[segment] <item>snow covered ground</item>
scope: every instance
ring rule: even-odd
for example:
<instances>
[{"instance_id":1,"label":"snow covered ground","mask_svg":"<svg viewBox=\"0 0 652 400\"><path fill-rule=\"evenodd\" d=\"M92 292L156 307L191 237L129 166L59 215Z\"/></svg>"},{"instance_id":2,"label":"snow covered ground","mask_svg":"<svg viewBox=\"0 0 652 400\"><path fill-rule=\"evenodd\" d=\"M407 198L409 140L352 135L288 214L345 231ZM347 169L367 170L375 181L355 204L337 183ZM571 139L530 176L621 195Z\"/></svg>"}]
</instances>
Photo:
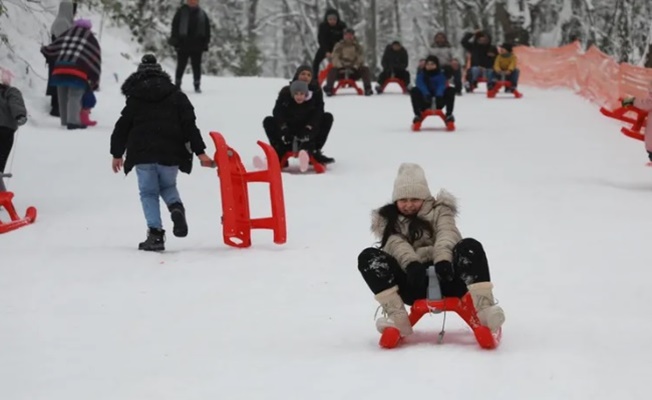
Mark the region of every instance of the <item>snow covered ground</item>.
<instances>
[{"instance_id":1,"label":"snow covered ground","mask_svg":"<svg viewBox=\"0 0 652 400\"><path fill-rule=\"evenodd\" d=\"M646 399L649 394L647 382L652 366L649 255L652 183L642 144L622 137L617 123L600 116L596 107L567 91L543 91L523 86L524 99L488 99L481 93L456 99L457 132L411 132L409 97L397 93L370 97L340 95L327 99L326 109L335 115L335 123L325 152L338 160L324 175L283 174L288 226L288 244L273 245L271 232L256 232L252 249L230 249L221 243L219 184L214 170L196 167L192 175L180 175L179 187L188 211L190 234L185 240L168 235L167 251L161 255L136 251L146 229L139 202L135 174L117 176L110 171L109 136L124 101L118 85L136 65L120 55L125 46L107 34L103 39L105 69L94 117L100 125L85 131L66 131L47 113L42 91L27 92L32 118L19 132L10 190L15 191L17 208L38 207L37 223L0 237L0 398L9 400L284 399L390 399L427 397L452 399ZM359 251L375 243L369 231L370 210L388 202L399 163L418 162L425 168L433 192L445 187L459 197L461 231L485 244L497 296L507 315L501 346L493 351L481 350L458 316L448 314L444 344L436 345L442 315L423 318L404 345L391 351L379 349L373 316L377 305L355 267ZM208 149L213 150L208 131L220 131L248 164L260 152L255 142L264 138L262 119L269 114L284 79L206 77L201 95L190 93ZM258 216L270 211L264 184L252 187L252 211ZM439 126L440 120L428 119L424 126Z\"/></svg>"}]
</instances>

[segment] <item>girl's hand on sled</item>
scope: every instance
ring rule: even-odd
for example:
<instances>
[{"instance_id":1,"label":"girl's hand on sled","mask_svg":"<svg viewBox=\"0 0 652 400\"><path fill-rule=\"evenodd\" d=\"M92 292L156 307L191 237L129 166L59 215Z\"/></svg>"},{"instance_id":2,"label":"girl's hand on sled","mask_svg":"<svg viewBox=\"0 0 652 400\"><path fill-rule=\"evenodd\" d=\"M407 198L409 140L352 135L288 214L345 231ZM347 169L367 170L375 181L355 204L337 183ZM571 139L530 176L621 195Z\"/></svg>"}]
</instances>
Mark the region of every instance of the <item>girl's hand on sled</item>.
<instances>
[{"instance_id":1,"label":"girl's hand on sled","mask_svg":"<svg viewBox=\"0 0 652 400\"><path fill-rule=\"evenodd\" d=\"M123 167L124 162L122 158L113 158L112 163L112 169L114 173L118 173Z\"/></svg>"},{"instance_id":2,"label":"girl's hand on sled","mask_svg":"<svg viewBox=\"0 0 652 400\"><path fill-rule=\"evenodd\" d=\"M198 157L200 161L200 165L204 167L211 168L215 168L216 166L213 160L205 154L200 154L202 155L198 155Z\"/></svg>"}]
</instances>

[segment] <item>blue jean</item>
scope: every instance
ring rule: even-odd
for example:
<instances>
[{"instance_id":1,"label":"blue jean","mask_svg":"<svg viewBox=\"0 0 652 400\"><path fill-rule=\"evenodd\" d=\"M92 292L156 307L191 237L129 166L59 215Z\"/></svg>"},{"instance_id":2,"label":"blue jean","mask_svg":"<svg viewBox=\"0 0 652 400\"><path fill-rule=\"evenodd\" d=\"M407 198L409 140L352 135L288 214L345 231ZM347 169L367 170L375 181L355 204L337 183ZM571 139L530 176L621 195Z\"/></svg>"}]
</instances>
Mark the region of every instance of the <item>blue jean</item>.
<instances>
[{"instance_id":1,"label":"blue jean","mask_svg":"<svg viewBox=\"0 0 652 400\"><path fill-rule=\"evenodd\" d=\"M487 69L486 69L482 67L474 66L469 69L469 76L468 78L471 83L476 83L479 79L481 77L487 77Z\"/></svg>"},{"instance_id":2,"label":"blue jean","mask_svg":"<svg viewBox=\"0 0 652 400\"><path fill-rule=\"evenodd\" d=\"M178 172L178 166L165 166L157 164L140 164L135 166L137 176L141 202L145 218L149 228L162 229L162 222L161 218L159 196L162 198L167 206L181 201L179 193L176 186L176 180Z\"/></svg>"},{"instance_id":3,"label":"blue jean","mask_svg":"<svg viewBox=\"0 0 652 400\"><path fill-rule=\"evenodd\" d=\"M516 88L518 84L518 81L520 72L518 68L517 68L510 74L506 73L505 80L509 81L512 85L512 88ZM489 82L495 83L497 81L502 79L501 74L496 72L492 70L492 71L489 72L489 79L488 77Z\"/></svg>"}]
</instances>

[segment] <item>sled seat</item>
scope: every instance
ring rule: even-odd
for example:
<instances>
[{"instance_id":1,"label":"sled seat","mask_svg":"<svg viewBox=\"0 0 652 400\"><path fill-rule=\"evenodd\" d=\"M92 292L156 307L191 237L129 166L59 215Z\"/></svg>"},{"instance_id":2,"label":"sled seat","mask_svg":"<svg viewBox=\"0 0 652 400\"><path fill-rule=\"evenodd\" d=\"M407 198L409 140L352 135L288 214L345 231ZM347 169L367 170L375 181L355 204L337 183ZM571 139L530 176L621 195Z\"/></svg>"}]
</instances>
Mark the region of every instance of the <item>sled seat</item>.
<instances>
[{"instance_id":1,"label":"sled seat","mask_svg":"<svg viewBox=\"0 0 652 400\"><path fill-rule=\"evenodd\" d=\"M407 88L405 84L402 80L399 79L394 77L390 77L385 81L384 82L381 87L379 93L384 93L385 89L389 84L394 83L399 85L403 93L405 94L408 92Z\"/></svg>"},{"instance_id":2,"label":"sled seat","mask_svg":"<svg viewBox=\"0 0 652 400\"><path fill-rule=\"evenodd\" d=\"M316 161L313 155L309 153L310 158L309 163L312 167L316 174L320 174L326 172L326 166ZM289 164L289 159L294 158L298 158L299 152L297 151L288 151L283 156L280 161L281 168L286 168Z\"/></svg>"}]
</instances>

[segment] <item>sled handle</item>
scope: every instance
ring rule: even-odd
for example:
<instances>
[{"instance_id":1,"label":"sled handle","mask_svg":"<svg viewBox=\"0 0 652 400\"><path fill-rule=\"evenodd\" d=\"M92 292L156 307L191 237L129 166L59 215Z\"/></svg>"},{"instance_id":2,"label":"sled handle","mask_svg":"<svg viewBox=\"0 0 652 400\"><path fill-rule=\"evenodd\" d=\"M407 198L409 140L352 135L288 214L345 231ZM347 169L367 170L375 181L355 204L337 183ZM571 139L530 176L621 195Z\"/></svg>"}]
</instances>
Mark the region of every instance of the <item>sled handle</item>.
<instances>
[{"instance_id":1,"label":"sled handle","mask_svg":"<svg viewBox=\"0 0 652 400\"><path fill-rule=\"evenodd\" d=\"M11 173L0 173L0 178L12 178L13 176L13 174Z\"/></svg>"}]
</instances>

